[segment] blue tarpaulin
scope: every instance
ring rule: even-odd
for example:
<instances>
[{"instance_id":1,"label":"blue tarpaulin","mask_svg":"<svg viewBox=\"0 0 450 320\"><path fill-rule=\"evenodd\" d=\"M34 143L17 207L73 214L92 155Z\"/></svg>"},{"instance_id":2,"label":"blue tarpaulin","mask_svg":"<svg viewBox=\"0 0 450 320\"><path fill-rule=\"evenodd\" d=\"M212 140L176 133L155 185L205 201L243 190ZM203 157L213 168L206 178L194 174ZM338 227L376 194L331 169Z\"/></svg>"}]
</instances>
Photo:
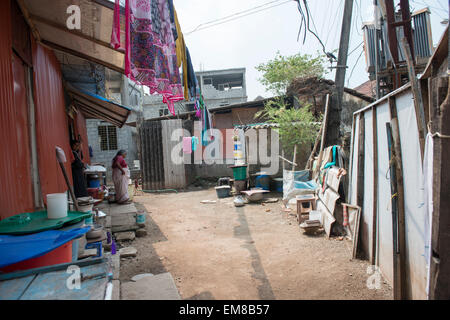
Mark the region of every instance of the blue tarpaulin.
<instances>
[{"instance_id":1,"label":"blue tarpaulin","mask_svg":"<svg viewBox=\"0 0 450 320\"><path fill-rule=\"evenodd\" d=\"M0 268L4 267L23 261L41 256L88 232L91 227L85 227L66 231L54 230L46 231L29 235L20 236L0 235Z\"/></svg>"}]
</instances>

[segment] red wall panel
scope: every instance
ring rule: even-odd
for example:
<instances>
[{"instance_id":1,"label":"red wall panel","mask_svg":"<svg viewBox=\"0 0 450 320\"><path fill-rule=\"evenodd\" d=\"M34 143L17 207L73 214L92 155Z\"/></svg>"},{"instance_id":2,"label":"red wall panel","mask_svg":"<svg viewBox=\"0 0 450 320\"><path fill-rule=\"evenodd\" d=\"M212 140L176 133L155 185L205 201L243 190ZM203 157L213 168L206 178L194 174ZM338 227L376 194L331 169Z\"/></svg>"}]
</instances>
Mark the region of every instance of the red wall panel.
<instances>
[{"instance_id":1,"label":"red wall panel","mask_svg":"<svg viewBox=\"0 0 450 320\"><path fill-rule=\"evenodd\" d=\"M33 41L33 55L34 77L36 120L36 130L40 180L44 201L46 200L46 195L50 193L58 193L67 191L67 187L60 168L56 158L55 147L59 145L65 152L67 160L65 167L71 183L72 179L70 160L71 154L68 123L68 118L65 107L64 92L60 65L52 51Z\"/></svg>"},{"instance_id":2,"label":"red wall panel","mask_svg":"<svg viewBox=\"0 0 450 320\"><path fill-rule=\"evenodd\" d=\"M16 113L15 122L17 155L20 157L16 163L16 173L15 171L16 182L20 188L20 192L19 196L25 210L30 211L34 209L34 193L32 185L32 176L31 151L29 117L28 90L26 77L28 76L28 68L19 57L14 54L13 57L13 69L14 85L15 109Z\"/></svg>"},{"instance_id":3,"label":"red wall panel","mask_svg":"<svg viewBox=\"0 0 450 320\"><path fill-rule=\"evenodd\" d=\"M2 141L0 144L0 153L1 157L0 174L1 181L0 186L0 220L18 213L28 211L33 208L33 200L30 196L30 191L32 187L31 180L28 173L30 169L27 165L29 158L24 160L24 148L29 146L29 139L26 126L24 128L26 121L26 100L21 99L22 105L16 106L15 93L15 88L18 98L23 91L25 77L21 75L14 77L13 72L11 26L11 9L9 1L0 1L0 39L2 44L0 47L0 134ZM24 71L20 63L16 63L14 68L18 72Z\"/></svg>"}]
</instances>

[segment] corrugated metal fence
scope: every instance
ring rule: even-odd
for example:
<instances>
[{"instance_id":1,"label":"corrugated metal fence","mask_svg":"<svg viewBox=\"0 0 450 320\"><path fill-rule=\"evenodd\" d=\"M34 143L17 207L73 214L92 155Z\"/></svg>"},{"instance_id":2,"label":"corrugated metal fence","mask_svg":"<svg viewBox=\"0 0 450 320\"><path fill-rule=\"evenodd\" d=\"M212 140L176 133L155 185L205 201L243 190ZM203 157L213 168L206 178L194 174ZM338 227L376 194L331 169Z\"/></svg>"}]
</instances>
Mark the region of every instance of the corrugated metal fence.
<instances>
[{"instance_id":1,"label":"corrugated metal fence","mask_svg":"<svg viewBox=\"0 0 450 320\"><path fill-rule=\"evenodd\" d=\"M176 130L185 129L190 136L193 129L193 122L188 120L181 120L176 120L150 121L145 121L140 129L141 145L141 166L143 182L143 189L148 190L175 189L185 188L192 179L194 172L193 166L183 163L178 163L172 159L172 156L183 156L181 145L182 139L181 135L174 136L172 141L172 135Z\"/></svg>"}]
</instances>

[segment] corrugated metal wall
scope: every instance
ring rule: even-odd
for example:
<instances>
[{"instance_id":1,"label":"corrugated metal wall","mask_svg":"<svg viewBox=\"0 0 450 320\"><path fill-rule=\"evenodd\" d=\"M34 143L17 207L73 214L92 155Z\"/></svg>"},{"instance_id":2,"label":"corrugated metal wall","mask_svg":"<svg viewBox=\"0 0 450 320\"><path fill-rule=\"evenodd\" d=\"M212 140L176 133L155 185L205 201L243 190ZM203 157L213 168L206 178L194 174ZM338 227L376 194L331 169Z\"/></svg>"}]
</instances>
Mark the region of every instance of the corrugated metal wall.
<instances>
[{"instance_id":1,"label":"corrugated metal wall","mask_svg":"<svg viewBox=\"0 0 450 320\"><path fill-rule=\"evenodd\" d=\"M195 174L193 165L183 163L177 164L172 161L172 152L180 151L180 156L184 156L185 161L188 159L189 155L183 155L181 145L181 140L171 141L172 133L178 129L186 129L192 136L193 126L193 122L188 120L165 120L163 121L145 121L140 130L142 156L141 163L143 182L143 188L147 190L176 189L185 188L187 184L193 180ZM191 154L191 161L193 164L193 157Z\"/></svg>"},{"instance_id":2,"label":"corrugated metal wall","mask_svg":"<svg viewBox=\"0 0 450 320\"><path fill-rule=\"evenodd\" d=\"M174 131L178 130L183 128L182 120L178 119L179 120L166 120L162 121L162 138L163 148L164 162L165 184L165 188L174 188L174 189L186 187L186 176L185 167L184 163L179 164L172 162L172 154L180 143L180 141L172 141L172 135ZM184 151L180 150L181 154Z\"/></svg>"},{"instance_id":3,"label":"corrugated metal wall","mask_svg":"<svg viewBox=\"0 0 450 320\"><path fill-rule=\"evenodd\" d=\"M165 188L163 149L162 140L162 132L161 130L162 126L160 121L145 121L142 126L139 133L141 138L141 154L142 158L140 159L143 182L143 190L160 190Z\"/></svg>"},{"instance_id":4,"label":"corrugated metal wall","mask_svg":"<svg viewBox=\"0 0 450 320\"><path fill-rule=\"evenodd\" d=\"M1 184L0 185L0 218L2 219L21 212L29 210L33 205L33 199L28 199L28 192L24 192L23 186L17 179L17 169L22 167L23 163L18 144L20 140L18 136L17 119L16 106L14 98L14 81L12 63L11 15L10 1L0 1L0 37L2 44L0 47L0 135L2 138L2 143L0 143L0 151L2 158L0 169ZM24 188L31 188L31 182Z\"/></svg>"},{"instance_id":5,"label":"corrugated metal wall","mask_svg":"<svg viewBox=\"0 0 450 320\"><path fill-rule=\"evenodd\" d=\"M35 90L36 122L37 143L38 149L39 167L41 187L45 199L45 194L63 192L68 190L56 158L55 147L59 146L65 151L68 161L65 165L70 180L72 180L71 167L69 160L71 153L69 136L68 119L65 109L65 105L62 76L60 65L53 52L37 43L33 43L34 86Z\"/></svg>"},{"instance_id":6,"label":"corrugated metal wall","mask_svg":"<svg viewBox=\"0 0 450 320\"><path fill-rule=\"evenodd\" d=\"M415 55L419 57L430 57L432 54L431 24L430 19L430 13L427 11L416 15L412 17L414 24L414 47Z\"/></svg>"}]
</instances>

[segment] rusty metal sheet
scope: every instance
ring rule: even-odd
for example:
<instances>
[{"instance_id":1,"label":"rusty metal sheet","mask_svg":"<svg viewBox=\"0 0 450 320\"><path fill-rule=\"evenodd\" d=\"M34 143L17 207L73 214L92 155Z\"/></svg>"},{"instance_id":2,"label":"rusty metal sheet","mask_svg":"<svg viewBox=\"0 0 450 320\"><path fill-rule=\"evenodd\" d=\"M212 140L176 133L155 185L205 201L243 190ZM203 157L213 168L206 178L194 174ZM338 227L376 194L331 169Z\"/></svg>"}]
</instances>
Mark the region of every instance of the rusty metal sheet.
<instances>
[{"instance_id":1,"label":"rusty metal sheet","mask_svg":"<svg viewBox=\"0 0 450 320\"><path fill-rule=\"evenodd\" d=\"M100 119L108 122L121 128L125 123L131 113L131 109L108 100L92 93L76 88L72 85L66 84L66 88L71 98L74 105L85 114L86 118Z\"/></svg>"},{"instance_id":2,"label":"rusty metal sheet","mask_svg":"<svg viewBox=\"0 0 450 320\"><path fill-rule=\"evenodd\" d=\"M52 51L37 43L33 43L34 84L36 115L36 127L39 169L41 187L44 199L46 198L46 194L53 193L67 192L67 187L60 168L56 158L55 147L58 146L62 148L69 160L71 153L68 120L65 103L61 69L58 61ZM70 181L72 180L71 167L70 163L66 161L65 166Z\"/></svg>"},{"instance_id":3,"label":"rusty metal sheet","mask_svg":"<svg viewBox=\"0 0 450 320\"><path fill-rule=\"evenodd\" d=\"M2 179L0 186L0 219L8 217L21 212L26 211L33 207L33 198L29 196L28 189L32 184L25 172L18 182L17 172L23 170L27 171L27 162L20 153L23 146L18 146L19 142L29 144L27 129L23 127L25 119L23 118L26 106L23 105L24 100L21 100L22 106L16 109L15 97L19 99L22 92L26 98L26 94L23 87L24 77L19 76L14 77L13 73L11 27L11 10L9 1L0 1L0 37L2 41L0 48L0 132L2 139L0 146L0 151L3 156L0 168L0 175ZM21 69L20 64L16 64L14 69ZM20 183L26 183L25 189Z\"/></svg>"}]
</instances>

